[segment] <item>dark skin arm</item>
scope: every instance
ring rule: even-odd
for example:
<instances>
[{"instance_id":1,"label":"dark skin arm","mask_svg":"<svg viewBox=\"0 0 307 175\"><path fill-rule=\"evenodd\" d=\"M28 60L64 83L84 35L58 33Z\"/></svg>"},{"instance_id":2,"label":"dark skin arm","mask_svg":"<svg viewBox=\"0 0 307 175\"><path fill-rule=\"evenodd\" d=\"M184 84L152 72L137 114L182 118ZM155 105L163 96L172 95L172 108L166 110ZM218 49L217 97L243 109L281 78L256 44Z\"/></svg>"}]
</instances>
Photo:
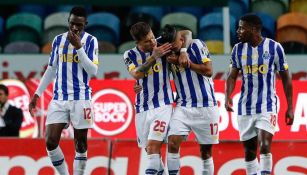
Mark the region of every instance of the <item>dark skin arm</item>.
<instances>
[{"instance_id":1,"label":"dark skin arm","mask_svg":"<svg viewBox=\"0 0 307 175\"><path fill-rule=\"evenodd\" d=\"M36 107L37 101L39 97L37 94L34 94L34 95L30 103L29 104L29 111L32 117L34 117L34 111Z\"/></svg>"},{"instance_id":2,"label":"dark skin arm","mask_svg":"<svg viewBox=\"0 0 307 175\"><path fill-rule=\"evenodd\" d=\"M287 102L288 107L285 116L285 121L287 125L292 125L294 120L293 107L292 98L293 94L292 85L291 76L290 78L289 71L287 70L285 71L280 71L279 73L282 80L283 88L286 96Z\"/></svg>"},{"instance_id":3,"label":"dark skin arm","mask_svg":"<svg viewBox=\"0 0 307 175\"><path fill-rule=\"evenodd\" d=\"M231 111L232 112L234 111L232 107L233 106L233 102L231 98L231 95L235 88L236 82L237 76L238 78L239 70L235 68L231 68L231 69L226 81L225 98L225 107L227 111Z\"/></svg>"}]
</instances>

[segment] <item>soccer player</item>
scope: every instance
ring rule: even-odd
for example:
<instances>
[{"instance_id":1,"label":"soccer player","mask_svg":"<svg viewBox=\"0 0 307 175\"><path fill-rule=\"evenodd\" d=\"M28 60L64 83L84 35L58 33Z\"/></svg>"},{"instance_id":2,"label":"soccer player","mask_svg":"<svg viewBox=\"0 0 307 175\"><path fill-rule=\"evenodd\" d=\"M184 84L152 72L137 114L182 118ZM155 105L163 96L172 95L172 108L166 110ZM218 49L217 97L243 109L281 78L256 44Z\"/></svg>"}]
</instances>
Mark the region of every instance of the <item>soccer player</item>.
<instances>
[{"instance_id":1,"label":"soccer player","mask_svg":"<svg viewBox=\"0 0 307 175\"><path fill-rule=\"evenodd\" d=\"M168 41L172 43L172 51L173 53L167 56L168 62L172 63L171 67L177 91L177 103L170 122L168 134L168 145L167 162L169 175L175 175L180 174L180 160L179 149L182 142L189 134L192 130L195 133L197 141L200 146L201 157L203 161L202 173L205 175L214 175L214 166L212 156L212 145L218 143L219 131L218 132L219 113L214 93L213 81L211 77L213 72L212 67L212 63L210 59L209 52L204 42L198 39L192 40L187 50L185 49L181 49L184 40L178 33L174 41ZM179 52L187 52L189 56L188 63L185 68L184 66L179 64L178 56ZM167 31L176 33L176 29L173 27L168 25L163 29Z\"/></svg>"},{"instance_id":2,"label":"soccer player","mask_svg":"<svg viewBox=\"0 0 307 175\"><path fill-rule=\"evenodd\" d=\"M256 157L258 144L260 144L260 167L261 175L270 175L272 172L272 159L271 148L272 138L275 131L274 129L277 122L277 98L275 88L275 71L279 71L280 76L282 80L283 86L287 99L288 106L285 117L287 125L292 125L294 117L292 107L292 85L288 70L288 66L282 46L277 42L271 39L262 37L261 35L262 23L260 18L253 14L248 14L240 17L239 25L237 32L240 43L236 44L233 49L231 59L231 69L226 82L226 91L225 108L229 111L233 111L231 95L235 87L236 80L239 72L242 72L242 79L241 96L238 103L238 124L240 135L240 139L243 143L245 155L246 170L248 175L257 175L258 161Z\"/></svg>"},{"instance_id":3,"label":"soccer player","mask_svg":"<svg viewBox=\"0 0 307 175\"><path fill-rule=\"evenodd\" d=\"M136 112L135 122L137 135L137 139L139 147L144 148L147 152L149 162L144 174L154 174L163 175L164 169L160 156L160 150L164 139L165 140L169 122L172 112L173 97L171 88L168 68L169 66L165 59L160 58L170 51L171 44L167 43L157 46L157 42L153 33L149 25L143 22L139 22L131 26L130 33L132 37L136 42L136 47L126 51L124 54L124 61L129 72L136 81L139 86L140 84L140 91L136 96L136 102L135 106ZM192 34L186 31L181 33L186 36L190 35Z\"/></svg>"},{"instance_id":4,"label":"soccer player","mask_svg":"<svg viewBox=\"0 0 307 175\"><path fill-rule=\"evenodd\" d=\"M54 91L53 98L49 105L46 122L46 144L48 156L59 174L64 175L69 175L67 166L64 160L64 156L59 145L61 134L63 129L68 127L70 121L74 129L74 141L76 153L73 165L73 169L74 175L83 175L86 166L87 154L87 136L88 128L92 128L93 118L93 113L91 101L91 89L89 85L89 78L97 73L98 66L98 43L95 37L85 32L84 29L87 24L87 17L86 10L82 7L74 7L70 12L68 21L69 27L69 31L55 37L52 46L52 50L47 69L29 105L29 109L32 115L38 99L51 81L55 78Z\"/></svg>"}]
</instances>

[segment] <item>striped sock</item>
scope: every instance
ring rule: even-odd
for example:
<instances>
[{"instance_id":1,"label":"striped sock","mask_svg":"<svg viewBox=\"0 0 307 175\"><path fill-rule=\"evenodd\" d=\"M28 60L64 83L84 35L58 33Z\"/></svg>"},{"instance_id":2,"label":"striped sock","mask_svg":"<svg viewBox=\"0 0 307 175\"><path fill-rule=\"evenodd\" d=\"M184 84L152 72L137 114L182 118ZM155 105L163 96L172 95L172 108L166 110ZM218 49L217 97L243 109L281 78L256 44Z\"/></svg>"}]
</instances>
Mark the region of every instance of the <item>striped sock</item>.
<instances>
[{"instance_id":1,"label":"striped sock","mask_svg":"<svg viewBox=\"0 0 307 175\"><path fill-rule=\"evenodd\" d=\"M175 175L179 174L180 170L180 158L179 153L167 153L167 164L169 175Z\"/></svg>"},{"instance_id":2,"label":"striped sock","mask_svg":"<svg viewBox=\"0 0 307 175\"><path fill-rule=\"evenodd\" d=\"M87 151L84 153L80 153L76 152L76 153L73 165L74 173L74 175L83 175L85 170L87 159Z\"/></svg>"},{"instance_id":3,"label":"striped sock","mask_svg":"<svg viewBox=\"0 0 307 175\"><path fill-rule=\"evenodd\" d=\"M47 150L48 155L53 165L56 169L60 175L69 175L68 169L65 161L63 153L60 147L59 146L55 149L50 151Z\"/></svg>"}]
</instances>

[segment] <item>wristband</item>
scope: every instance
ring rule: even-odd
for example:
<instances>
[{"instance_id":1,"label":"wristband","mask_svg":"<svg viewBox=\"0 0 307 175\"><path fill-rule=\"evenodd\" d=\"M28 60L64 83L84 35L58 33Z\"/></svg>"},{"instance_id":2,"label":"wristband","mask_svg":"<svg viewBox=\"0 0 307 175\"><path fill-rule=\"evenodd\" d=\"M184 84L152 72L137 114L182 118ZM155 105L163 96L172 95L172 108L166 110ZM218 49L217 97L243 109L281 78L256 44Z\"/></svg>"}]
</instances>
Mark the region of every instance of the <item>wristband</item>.
<instances>
[{"instance_id":1,"label":"wristband","mask_svg":"<svg viewBox=\"0 0 307 175\"><path fill-rule=\"evenodd\" d=\"M180 52L187 52L187 48L182 48L181 47Z\"/></svg>"}]
</instances>

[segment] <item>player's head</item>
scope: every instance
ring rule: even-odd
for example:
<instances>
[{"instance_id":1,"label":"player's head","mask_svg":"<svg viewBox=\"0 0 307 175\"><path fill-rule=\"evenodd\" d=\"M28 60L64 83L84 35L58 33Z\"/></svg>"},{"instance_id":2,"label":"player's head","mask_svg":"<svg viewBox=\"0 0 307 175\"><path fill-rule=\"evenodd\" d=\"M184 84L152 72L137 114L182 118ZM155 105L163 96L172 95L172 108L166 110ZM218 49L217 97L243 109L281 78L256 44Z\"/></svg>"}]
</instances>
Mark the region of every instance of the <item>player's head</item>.
<instances>
[{"instance_id":1,"label":"player's head","mask_svg":"<svg viewBox=\"0 0 307 175\"><path fill-rule=\"evenodd\" d=\"M257 35L261 35L262 23L261 19L258 16L254 14L245 14L247 15L242 16L239 21L239 25L237 30L238 38L241 42L250 42L256 34Z\"/></svg>"},{"instance_id":2,"label":"player's head","mask_svg":"<svg viewBox=\"0 0 307 175\"><path fill-rule=\"evenodd\" d=\"M155 38L155 37L151 29L150 25L144 22L139 22L131 26L130 31L130 33L132 37L136 42L138 48L143 51L146 52L151 52L156 45L157 44Z\"/></svg>"},{"instance_id":3,"label":"player's head","mask_svg":"<svg viewBox=\"0 0 307 175\"><path fill-rule=\"evenodd\" d=\"M69 26L69 30L75 33L75 34L80 35L84 29L87 24L87 16L86 9L83 7L73 7L71 11L70 12L68 22Z\"/></svg>"},{"instance_id":4,"label":"player's head","mask_svg":"<svg viewBox=\"0 0 307 175\"><path fill-rule=\"evenodd\" d=\"M9 92L8 87L2 84L0 84L0 103L1 107L5 104L8 98Z\"/></svg>"},{"instance_id":5,"label":"player's head","mask_svg":"<svg viewBox=\"0 0 307 175\"><path fill-rule=\"evenodd\" d=\"M159 39L159 43L162 44L167 43L167 42L172 44L172 51L177 52L181 49L184 42L184 38L181 35L179 31L177 31L175 27L170 25L166 25L162 30L161 39Z\"/></svg>"}]
</instances>

